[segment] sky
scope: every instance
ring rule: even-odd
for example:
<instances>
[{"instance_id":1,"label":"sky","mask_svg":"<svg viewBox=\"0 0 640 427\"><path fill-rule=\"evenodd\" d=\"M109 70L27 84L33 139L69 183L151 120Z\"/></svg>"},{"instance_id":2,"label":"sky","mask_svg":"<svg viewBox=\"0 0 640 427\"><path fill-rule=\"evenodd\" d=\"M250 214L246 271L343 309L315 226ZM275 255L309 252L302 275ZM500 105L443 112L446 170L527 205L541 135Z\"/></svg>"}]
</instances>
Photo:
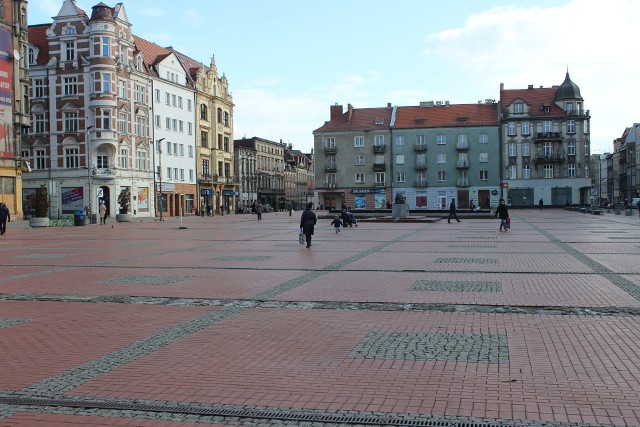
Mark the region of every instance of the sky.
<instances>
[{"instance_id":1,"label":"sky","mask_svg":"<svg viewBox=\"0 0 640 427\"><path fill-rule=\"evenodd\" d=\"M561 85L568 69L572 81L579 86L585 107L591 114L591 154L612 152L612 141L640 119L640 115L634 101L640 93L640 57L636 51L640 0L507 1L491 0L399 0L392 2L380 0L237 0L233 1L203 0L180 2L173 0L124 0L123 4L136 35L162 46L169 46L207 65L214 55L219 74L226 74L234 102L234 138L257 137L293 144L293 148L308 152L313 148L313 131L329 120L329 106L351 104L356 108L417 105L422 101L448 101L452 104L499 98L500 82L507 89ZM62 7L63 0L38 0L29 2L29 25L49 23ZM101 1L77 0L78 6L88 12ZM116 6L114 1L101 0L109 6Z\"/></svg>"}]
</instances>

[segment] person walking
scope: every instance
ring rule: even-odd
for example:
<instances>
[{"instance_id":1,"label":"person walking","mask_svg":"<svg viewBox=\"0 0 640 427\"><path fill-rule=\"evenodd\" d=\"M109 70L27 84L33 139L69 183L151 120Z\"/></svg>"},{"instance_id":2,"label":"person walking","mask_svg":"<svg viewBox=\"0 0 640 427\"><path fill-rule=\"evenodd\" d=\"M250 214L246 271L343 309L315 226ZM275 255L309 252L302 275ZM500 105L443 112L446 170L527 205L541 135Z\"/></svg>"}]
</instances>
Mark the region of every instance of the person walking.
<instances>
[{"instance_id":1,"label":"person walking","mask_svg":"<svg viewBox=\"0 0 640 427\"><path fill-rule=\"evenodd\" d=\"M100 219L100 223L101 225L106 224L107 212L105 204L102 201L100 204L99 211Z\"/></svg>"},{"instance_id":2,"label":"person walking","mask_svg":"<svg viewBox=\"0 0 640 427\"><path fill-rule=\"evenodd\" d=\"M539 209L542 210L543 208L544 203L542 197L539 201Z\"/></svg>"},{"instance_id":3,"label":"person walking","mask_svg":"<svg viewBox=\"0 0 640 427\"><path fill-rule=\"evenodd\" d=\"M306 241L306 247L311 248L312 236L314 233L314 227L317 221L316 213L312 209L313 205L310 201L306 206L306 208L301 215L300 226L301 232L305 235Z\"/></svg>"},{"instance_id":4,"label":"person walking","mask_svg":"<svg viewBox=\"0 0 640 427\"><path fill-rule=\"evenodd\" d=\"M342 224L342 222L339 215L336 215L334 219L331 223L335 228L335 232L338 233L340 232L340 228Z\"/></svg>"},{"instance_id":5,"label":"person walking","mask_svg":"<svg viewBox=\"0 0 640 427\"><path fill-rule=\"evenodd\" d=\"M255 205L255 209L257 217L257 220L261 220L262 216L263 207L261 203L258 200Z\"/></svg>"},{"instance_id":6,"label":"person walking","mask_svg":"<svg viewBox=\"0 0 640 427\"><path fill-rule=\"evenodd\" d=\"M0 203L0 235L1 235L5 234L6 230L6 224L11 221L10 216L10 212L6 204L7 203Z\"/></svg>"},{"instance_id":7,"label":"person walking","mask_svg":"<svg viewBox=\"0 0 640 427\"><path fill-rule=\"evenodd\" d=\"M499 229L500 233L504 229L505 233L508 229L507 223L509 216L507 207L504 200L500 200L500 204L496 210L495 217L500 217L501 221Z\"/></svg>"},{"instance_id":8,"label":"person walking","mask_svg":"<svg viewBox=\"0 0 640 427\"><path fill-rule=\"evenodd\" d=\"M292 216L293 209L293 205L292 205L291 201L290 201L287 206L287 210L289 211L289 216Z\"/></svg>"},{"instance_id":9,"label":"person walking","mask_svg":"<svg viewBox=\"0 0 640 427\"><path fill-rule=\"evenodd\" d=\"M461 222L457 217L456 210L456 206L455 199L452 199L449 209L449 213L448 222L449 224L452 217L459 223L460 222Z\"/></svg>"}]
</instances>

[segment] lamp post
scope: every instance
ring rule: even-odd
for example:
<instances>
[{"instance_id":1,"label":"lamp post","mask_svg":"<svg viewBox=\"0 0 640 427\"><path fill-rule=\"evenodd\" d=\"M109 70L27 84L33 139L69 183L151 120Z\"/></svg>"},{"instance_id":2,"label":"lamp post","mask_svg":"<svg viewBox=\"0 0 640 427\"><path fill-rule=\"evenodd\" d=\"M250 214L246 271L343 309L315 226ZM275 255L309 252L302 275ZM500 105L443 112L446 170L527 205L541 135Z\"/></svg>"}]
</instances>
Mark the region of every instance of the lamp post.
<instances>
[{"instance_id":1,"label":"lamp post","mask_svg":"<svg viewBox=\"0 0 640 427\"><path fill-rule=\"evenodd\" d=\"M159 190L160 216L160 221L163 221L163 210L162 175L162 151L161 142L165 140L165 138L160 138L157 142L158 151L159 157Z\"/></svg>"},{"instance_id":2,"label":"lamp post","mask_svg":"<svg viewBox=\"0 0 640 427\"><path fill-rule=\"evenodd\" d=\"M87 163L88 176L89 206L89 223L92 224L93 222L93 206L92 201L93 197L92 186L92 172L91 161L92 159L91 144L89 140L89 135L90 131L95 127L92 126L87 126L85 132L85 138L87 149L87 158L88 156Z\"/></svg>"}]
</instances>

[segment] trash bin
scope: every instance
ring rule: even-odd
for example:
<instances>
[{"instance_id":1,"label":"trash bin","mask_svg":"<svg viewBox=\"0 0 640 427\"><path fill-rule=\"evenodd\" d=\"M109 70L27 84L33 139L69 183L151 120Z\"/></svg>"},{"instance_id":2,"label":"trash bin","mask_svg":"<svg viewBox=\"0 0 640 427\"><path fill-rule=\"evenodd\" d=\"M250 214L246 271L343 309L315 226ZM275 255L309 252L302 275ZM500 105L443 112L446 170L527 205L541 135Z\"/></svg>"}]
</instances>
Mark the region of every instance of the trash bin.
<instances>
[{"instance_id":1,"label":"trash bin","mask_svg":"<svg viewBox=\"0 0 640 427\"><path fill-rule=\"evenodd\" d=\"M86 214L84 210L76 210L74 214L74 226L85 226L86 224Z\"/></svg>"}]
</instances>

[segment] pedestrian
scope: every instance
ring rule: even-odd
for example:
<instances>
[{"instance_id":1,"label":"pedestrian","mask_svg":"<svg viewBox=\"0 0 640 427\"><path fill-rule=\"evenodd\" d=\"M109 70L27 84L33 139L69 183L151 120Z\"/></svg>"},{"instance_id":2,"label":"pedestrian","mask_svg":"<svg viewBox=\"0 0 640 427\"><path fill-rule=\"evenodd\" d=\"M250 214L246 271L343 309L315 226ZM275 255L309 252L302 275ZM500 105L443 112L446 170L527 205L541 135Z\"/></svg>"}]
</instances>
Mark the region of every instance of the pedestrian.
<instances>
[{"instance_id":1,"label":"pedestrian","mask_svg":"<svg viewBox=\"0 0 640 427\"><path fill-rule=\"evenodd\" d=\"M0 203L0 235L1 235L5 234L6 230L6 224L11 221L10 217L10 213L6 203Z\"/></svg>"},{"instance_id":2,"label":"pedestrian","mask_svg":"<svg viewBox=\"0 0 640 427\"><path fill-rule=\"evenodd\" d=\"M252 215L256 213L256 202L254 201L251 205L251 213Z\"/></svg>"},{"instance_id":3,"label":"pedestrian","mask_svg":"<svg viewBox=\"0 0 640 427\"><path fill-rule=\"evenodd\" d=\"M289 216L292 216L293 208L292 204L290 201L287 206L287 210L289 211Z\"/></svg>"},{"instance_id":4,"label":"pedestrian","mask_svg":"<svg viewBox=\"0 0 640 427\"><path fill-rule=\"evenodd\" d=\"M544 203L542 197L539 201L539 209L542 210L543 208Z\"/></svg>"},{"instance_id":5,"label":"pedestrian","mask_svg":"<svg viewBox=\"0 0 640 427\"><path fill-rule=\"evenodd\" d=\"M636 203L636 206L638 210L639 218L640 216L640 201L639 199Z\"/></svg>"},{"instance_id":6,"label":"pedestrian","mask_svg":"<svg viewBox=\"0 0 640 427\"><path fill-rule=\"evenodd\" d=\"M105 205L102 201L99 208L100 222L101 225L106 224L107 212L107 210Z\"/></svg>"},{"instance_id":7,"label":"pedestrian","mask_svg":"<svg viewBox=\"0 0 640 427\"><path fill-rule=\"evenodd\" d=\"M503 231L503 227L505 232L508 230L508 224L507 224L509 217L508 210L504 200L501 200L499 205L497 209L496 210L495 217L499 217L501 220L499 231Z\"/></svg>"},{"instance_id":8,"label":"pedestrian","mask_svg":"<svg viewBox=\"0 0 640 427\"><path fill-rule=\"evenodd\" d=\"M335 232L338 233L340 232L340 228L342 224L342 222L339 215L336 215L334 219L331 223L335 228Z\"/></svg>"},{"instance_id":9,"label":"pedestrian","mask_svg":"<svg viewBox=\"0 0 640 427\"><path fill-rule=\"evenodd\" d=\"M452 217L455 218L458 223L461 222L457 217L455 199L452 199L449 209L449 213L448 222L449 224Z\"/></svg>"},{"instance_id":10,"label":"pedestrian","mask_svg":"<svg viewBox=\"0 0 640 427\"><path fill-rule=\"evenodd\" d=\"M261 203L258 201L255 205L255 209L257 217L257 220L261 220L262 216L263 207Z\"/></svg>"},{"instance_id":11,"label":"pedestrian","mask_svg":"<svg viewBox=\"0 0 640 427\"><path fill-rule=\"evenodd\" d=\"M314 227L317 221L316 213L312 210L313 204L309 202L301 216L300 225L301 232L305 235L306 241L306 247L311 248L312 236L314 233Z\"/></svg>"}]
</instances>

